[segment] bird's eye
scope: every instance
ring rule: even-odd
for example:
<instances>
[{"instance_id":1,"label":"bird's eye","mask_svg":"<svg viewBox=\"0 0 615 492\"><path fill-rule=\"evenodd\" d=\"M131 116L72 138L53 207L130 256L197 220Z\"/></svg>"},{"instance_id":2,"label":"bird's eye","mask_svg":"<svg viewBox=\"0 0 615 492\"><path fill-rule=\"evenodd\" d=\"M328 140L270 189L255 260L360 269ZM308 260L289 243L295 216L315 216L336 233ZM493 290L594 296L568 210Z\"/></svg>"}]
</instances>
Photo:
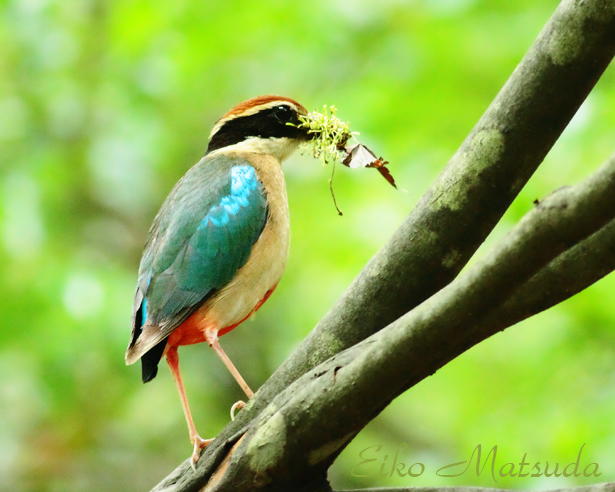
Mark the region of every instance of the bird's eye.
<instances>
[{"instance_id":1,"label":"bird's eye","mask_svg":"<svg viewBox=\"0 0 615 492\"><path fill-rule=\"evenodd\" d=\"M286 105L279 105L275 110L275 115L278 120L283 122L287 122L291 120L292 116L292 111L290 107Z\"/></svg>"}]
</instances>

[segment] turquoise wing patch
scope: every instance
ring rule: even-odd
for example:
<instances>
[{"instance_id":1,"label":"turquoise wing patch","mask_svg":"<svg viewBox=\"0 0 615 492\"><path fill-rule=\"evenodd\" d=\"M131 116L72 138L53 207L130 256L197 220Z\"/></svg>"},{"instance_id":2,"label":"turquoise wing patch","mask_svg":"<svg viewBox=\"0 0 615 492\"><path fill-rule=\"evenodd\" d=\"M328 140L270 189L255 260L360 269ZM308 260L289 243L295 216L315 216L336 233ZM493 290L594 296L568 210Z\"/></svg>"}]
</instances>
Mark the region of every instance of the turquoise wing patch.
<instances>
[{"instance_id":1,"label":"turquoise wing patch","mask_svg":"<svg viewBox=\"0 0 615 492\"><path fill-rule=\"evenodd\" d=\"M267 207L264 191L253 167L249 166L236 166L231 169L231 185L230 194L222 197L217 205L212 206L188 241L185 253L177 270L177 282L180 289L197 292L221 288L231 281L237 271L247 262L253 245L260 235L266 221Z\"/></svg>"},{"instance_id":2,"label":"turquoise wing patch","mask_svg":"<svg viewBox=\"0 0 615 492\"><path fill-rule=\"evenodd\" d=\"M163 205L152 226L142 258L133 312L133 345L138 338L145 323L161 327L158 340L164 339L217 290L229 283L238 271L248 260L253 246L260 236L267 220L267 202L265 190L254 168L243 159L224 156L204 157L180 180Z\"/></svg>"}]
</instances>

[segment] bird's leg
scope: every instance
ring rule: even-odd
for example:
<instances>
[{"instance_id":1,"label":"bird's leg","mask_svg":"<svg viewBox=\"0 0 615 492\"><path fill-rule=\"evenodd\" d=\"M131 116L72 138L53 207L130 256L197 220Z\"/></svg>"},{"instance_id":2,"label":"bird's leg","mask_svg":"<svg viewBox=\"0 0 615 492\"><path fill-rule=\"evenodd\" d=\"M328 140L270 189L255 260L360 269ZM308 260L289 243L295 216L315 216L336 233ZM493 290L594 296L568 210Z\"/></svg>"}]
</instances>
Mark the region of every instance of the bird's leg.
<instances>
[{"instance_id":1,"label":"bird's leg","mask_svg":"<svg viewBox=\"0 0 615 492\"><path fill-rule=\"evenodd\" d=\"M212 347L236 380L249 399L253 396L253 392L225 353L222 349L218 341L217 330L206 329L205 332L205 338L210 347Z\"/></svg>"},{"instance_id":2,"label":"bird's leg","mask_svg":"<svg viewBox=\"0 0 615 492\"><path fill-rule=\"evenodd\" d=\"M183 409L189 430L190 440L194 447L191 460L193 469L196 463L199 459L201 449L205 448L214 439L202 439L198 433L192 418L185 390L180 373L177 347L170 346L166 352L166 359L172 374L179 393Z\"/></svg>"}]
</instances>

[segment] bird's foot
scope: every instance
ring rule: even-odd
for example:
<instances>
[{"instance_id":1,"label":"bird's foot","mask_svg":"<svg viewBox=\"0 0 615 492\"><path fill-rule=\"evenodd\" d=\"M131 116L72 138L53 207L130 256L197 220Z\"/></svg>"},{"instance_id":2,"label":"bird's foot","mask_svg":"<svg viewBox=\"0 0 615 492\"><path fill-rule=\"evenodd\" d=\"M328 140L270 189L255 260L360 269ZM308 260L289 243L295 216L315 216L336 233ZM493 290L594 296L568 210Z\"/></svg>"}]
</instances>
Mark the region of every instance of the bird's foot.
<instances>
[{"instance_id":1,"label":"bird's foot","mask_svg":"<svg viewBox=\"0 0 615 492\"><path fill-rule=\"evenodd\" d=\"M245 402L240 400L233 404L230 410L231 421L232 419L234 422L235 416L235 412L242 409L246 406Z\"/></svg>"},{"instance_id":2,"label":"bird's foot","mask_svg":"<svg viewBox=\"0 0 615 492\"><path fill-rule=\"evenodd\" d=\"M196 464L200 458L200 454L201 450L205 448L209 444L214 440L212 439L202 439L198 434L191 439L194 445L193 453L191 459L191 465L192 469L196 472Z\"/></svg>"}]
</instances>

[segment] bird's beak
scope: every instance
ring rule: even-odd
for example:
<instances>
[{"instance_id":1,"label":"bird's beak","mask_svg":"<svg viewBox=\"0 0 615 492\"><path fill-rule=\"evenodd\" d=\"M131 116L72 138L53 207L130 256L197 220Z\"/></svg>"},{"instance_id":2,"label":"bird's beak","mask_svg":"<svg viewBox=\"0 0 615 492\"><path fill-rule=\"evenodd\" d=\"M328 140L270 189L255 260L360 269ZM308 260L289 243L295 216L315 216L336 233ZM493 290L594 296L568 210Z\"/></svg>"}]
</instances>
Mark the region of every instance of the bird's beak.
<instances>
[{"instance_id":1,"label":"bird's beak","mask_svg":"<svg viewBox=\"0 0 615 492\"><path fill-rule=\"evenodd\" d=\"M293 137L299 140L309 141L315 138L316 134L310 132L305 128L301 126L301 121L296 113L291 120L292 125L295 127L296 133Z\"/></svg>"},{"instance_id":2,"label":"bird's beak","mask_svg":"<svg viewBox=\"0 0 615 492\"><path fill-rule=\"evenodd\" d=\"M313 140L318 135L315 133L310 132L306 129L302 128L300 129L302 132L302 139L308 141Z\"/></svg>"}]
</instances>

